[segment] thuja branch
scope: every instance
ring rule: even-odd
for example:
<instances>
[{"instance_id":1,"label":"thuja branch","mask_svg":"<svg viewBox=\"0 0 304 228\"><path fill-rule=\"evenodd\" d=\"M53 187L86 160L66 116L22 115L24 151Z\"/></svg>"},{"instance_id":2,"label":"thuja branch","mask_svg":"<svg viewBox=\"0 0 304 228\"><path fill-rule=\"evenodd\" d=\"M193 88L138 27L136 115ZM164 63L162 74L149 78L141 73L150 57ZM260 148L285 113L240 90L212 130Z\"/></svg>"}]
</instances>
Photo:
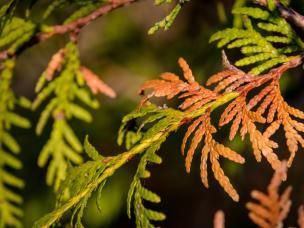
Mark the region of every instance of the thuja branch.
<instances>
[{"instance_id":1,"label":"thuja branch","mask_svg":"<svg viewBox=\"0 0 304 228\"><path fill-rule=\"evenodd\" d=\"M130 150L109 159L106 158L99 161L101 163L105 163L105 168L99 177L86 185L79 193L65 202L59 207L55 210L38 221L36 222L35 227L48 227L60 219L66 212L80 203L80 201L90 196L93 191L102 183L116 172L117 168L118 169L132 159L136 155L144 153L146 149L150 148L154 144L163 139L168 137L169 134L175 131L182 126L185 122L187 120L198 117L208 109L213 110L222 105L230 101L236 97L238 93L226 93L222 98L210 103L199 111L191 112L183 112L177 111L173 114L178 117L176 122L170 123L168 127L157 132L151 137L142 140Z\"/></svg>"},{"instance_id":2,"label":"thuja branch","mask_svg":"<svg viewBox=\"0 0 304 228\"><path fill-rule=\"evenodd\" d=\"M229 97L228 101L234 99L226 108L222 114L219 123L219 127L232 123L229 136L230 141L234 139L239 130L242 139L249 135L255 157L259 163L264 156L275 170L280 166L280 161L274 150L279 144L269 138L278 131L281 125L284 128L287 145L291 154L288 163L289 167L291 165L299 146L304 147L304 140L300 133L304 131L303 124L297 121L294 117L304 119L304 113L301 111L289 106L284 100L280 92L279 81L283 73L302 64L303 60L302 56L289 57L289 61L274 69L267 73L257 76L242 71L229 63L228 60L224 54L224 69L223 71L211 76L207 82L207 86L214 86L212 90L200 85L195 81L191 70L187 64L182 58L178 61L183 70L186 81L181 80L177 75L170 73L165 73L161 75L161 79L148 81L141 87L142 91L148 90L153 91L146 97L164 97L169 100L175 97L182 101L178 108L194 114L195 117L185 120L185 122L191 123L185 135L182 145L182 154L187 153L185 161L186 171L190 172L193 157L195 152L200 145L200 141L204 141L204 145L201 151L201 178L204 185L208 188L207 169L207 160L209 156L212 164L212 169L215 177L230 196L236 201L240 198L222 169L218 161L219 156L223 156L237 163L245 163L244 158L232 150L217 142L212 135L218 131L211 123L210 119L212 110L207 109L213 105L217 106L217 101L222 104L221 100ZM263 88L257 95L250 99L247 96L259 87ZM260 123L269 125L263 133L258 128L255 123Z\"/></svg>"},{"instance_id":3,"label":"thuja branch","mask_svg":"<svg viewBox=\"0 0 304 228\"><path fill-rule=\"evenodd\" d=\"M57 34L63 34L71 32L80 30L83 27L87 25L98 18L105 15L114 10L125 6L137 1L139 0L110 0L108 4L102 6L87 16L83 17L64 25L57 25L49 27L44 28L40 34L38 34L38 39L41 41L49 38Z\"/></svg>"},{"instance_id":4,"label":"thuja branch","mask_svg":"<svg viewBox=\"0 0 304 228\"><path fill-rule=\"evenodd\" d=\"M139 145L134 147L134 148L127 152L125 152L106 162L106 166L108 166L97 180L91 183L82 191L76 196L70 199L58 209L44 217L35 224L34 227L49 227L57 221L62 217L64 213L77 204L85 197L90 194L106 179L113 175L115 171L130 160L136 155L143 152L147 148L166 134L170 131L164 131L154 136L154 137L143 142Z\"/></svg>"}]
</instances>

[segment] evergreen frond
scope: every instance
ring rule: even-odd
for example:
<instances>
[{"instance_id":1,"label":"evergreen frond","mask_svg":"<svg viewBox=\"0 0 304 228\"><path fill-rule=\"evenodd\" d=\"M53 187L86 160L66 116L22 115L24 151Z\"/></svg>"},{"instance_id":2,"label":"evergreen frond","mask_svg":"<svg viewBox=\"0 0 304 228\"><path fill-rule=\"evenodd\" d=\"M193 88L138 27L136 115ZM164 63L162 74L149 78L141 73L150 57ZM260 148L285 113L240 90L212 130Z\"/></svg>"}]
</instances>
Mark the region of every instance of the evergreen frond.
<instances>
[{"instance_id":1,"label":"evergreen frond","mask_svg":"<svg viewBox=\"0 0 304 228\"><path fill-rule=\"evenodd\" d=\"M33 227L49 227L59 221L66 212L73 209L73 214L71 219L72 227L82 227L81 223L81 219L83 212L88 200L94 191L98 190L98 194L102 193L102 189L107 179L115 173L115 171L127 162L133 157L138 154L144 154L142 159L138 167L139 178L148 177L150 173L145 169L147 162L161 163L161 158L156 155L155 152L167 137L169 133L176 130L183 116L181 112L169 112L165 119L154 124L150 129L146 131L145 136L129 150L114 157L104 157L99 154L86 138L84 147L87 153L93 160L87 162L75 167L69 167L67 175L60 187L60 191L58 193L57 206L54 211L46 215L35 223ZM158 202L159 198L157 195L142 187L140 189L136 189L137 202L142 202L142 199L154 202ZM142 207L138 212L139 214L144 213L146 219L142 220L138 219L141 223L147 220L160 220L164 219L164 214L147 209ZM99 199L100 195L96 198Z\"/></svg>"},{"instance_id":2,"label":"evergreen frond","mask_svg":"<svg viewBox=\"0 0 304 228\"><path fill-rule=\"evenodd\" d=\"M15 61L14 59L7 59L2 63L3 65L0 74L0 158L1 156L0 163L0 227L22 227L21 218L23 216L23 212L20 206L23 201L22 197L15 191L24 187L24 182L12 173L12 170L17 170L22 168L22 164L20 160L16 158L13 154L18 154L20 151L20 147L14 136L11 135L10 130L12 126L23 128L29 128L31 124L27 119L19 115L14 112L15 106L18 105L19 101L15 95L11 88L11 83Z\"/></svg>"},{"instance_id":3,"label":"evergreen frond","mask_svg":"<svg viewBox=\"0 0 304 228\"><path fill-rule=\"evenodd\" d=\"M106 2L105 0L55 0L50 4L49 4L45 11L44 10L43 19L46 19L51 15L57 10L71 5L77 6L77 8L71 15L67 17L63 24L65 24L69 23L79 18L86 16L94 10L100 6L100 4Z\"/></svg>"},{"instance_id":4,"label":"evergreen frond","mask_svg":"<svg viewBox=\"0 0 304 228\"><path fill-rule=\"evenodd\" d=\"M141 179L150 178L150 173L147 169L147 164L152 163L161 164L162 160L156 153L159 149L161 145L166 139L167 135L163 135L160 139L149 146L142 156L135 175L131 184L130 187L127 200L127 212L129 217L131 218L131 211L133 206L136 222L136 227L154 227L151 221L160 221L165 219L165 215L163 213L148 209L144 206L144 201L155 203L159 203L161 200L158 195L144 187ZM144 141L152 138L160 132L165 130L181 122L183 118L183 113L169 108L163 108L150 104L151 105L144 106L124 117L122 125L119 134L119 143L121 144L125 140L127 144L127 136L129 132L134 132L134 127L138 126L137 133L142 136L140 140ZM149 125L145 131L144 127L147 125ZM133 126L127 125L133 122ZM141 141L136 144L140 145ZM140 121L134 123L136 120Z\"/></svg>"},{"instance_id":5,"label":"evergreen frond","mask_svg":"<svg viewBox=\"0 0 304 228\"><path fill-rule=\"evenodd\" d=\"M156 23L149 29L148 34L151 35L155 33L161 29L167 30L171 27L177 16L182 8L183 4L190 1L191 0L179 0L179 1L167 16L160 21ZM170 3L173 1L171 0L155 0L155 5L160 5L166 3Z\"/></svg>"},{"instance_id":6,"label":"evergreen frond","mask_svg":"<svg viewBox=\"0 0 304 228\"><path fill-rule=\"evenodd\" d=\"M114 91L98 79L96 75L91 76L93 73L90 71L90 77L87 76L87 70L83 73L83 68L79 62L79 54L75 43L71 42L54 54L47 68L38 81L36 88L38 95L34 101L32 107L35 110L45 101L54 95L44 109L41 114L36 127L36 134L41 135L47 123L51 117L53 120L52 132L50 138L43 148L38 159L38 166L45 167L50 160L47 171L47 185L54 185L54 189L58 190L61 182L66 178L68 163L78 164L82 163L82 158L79 153L81 153L83 148L73 130L69 125L68 121L72 118L75 118L87 122L92 122L92 115L83 107L75 103L77 99L92 108L99 108L98 100L92 98L87 88L85 88L85 83L91 88L98 88L97 92L102 92L113 97ZM106 92L100 88L107 88Z\"/></svg>"},{"instance_id":7,"label":"evergreen frond","mask_svg":"<svg viewBox=\"0 0 304 228\"><path fill-rule=\"evenodd\" d=\"M77 200L73 202L73 210L71 220L71 227L83 227L81 221L83 214L84 209L87 204L87 202L91 195L99 186L103 186L103 184L99 183L98 184L98 180L103 173L106 167L112 164L106 162L104 157L98 154L94 147L89 143L88 138L86 138L84 147L86 152L93 160L87 162L78 166L72 167L70 164L67 170L67 175L62 183L58 192L56 208L63 214L58 215L57 213L51 213L35 223L34 227L50 227L46 224L48 220L53 219L52 223L59 221L60 217L66 212L61 209L69 200L77 198ZM97 191L101 194L101 188Z\"/></svg>"},{"instance_id":8,"label":"evergreen frond","mask_svg":"<svg viewBox=\"0 0 304 228\"><path fill-rule=\"evenodd\" d=\"M248 7L244 6L234 8L232 12L236 15L240 15L247 18L243 20L243 26L238 26L234 28L230 28L217 32L210 38L210 42L218 41L217 45L219 48L226 47L229 49L238 48L244 57L236 61L235 66L251 66L250 74L258 75L284 62L288 62L290 57L297 54L303 50L303 43L293 30L289 24L274 11L270 11L266 9L262 9L257 7Z\"/></svg>"},{"instance_id":9,"label":"evergreen frond","mask_svg":"<svg viewBox=\"0 0 304 228\"><path fill-rule=\"evenodd\" d=\"M144 200L153 203L160 203L161 200L159 196L153 192L149 190L144 187L141 181L142 178L150 178L150 173L146 167L148 162L159 164L162 162L161 158L155 153L159 148L165 139L164 139L150 146L142 157L139 164L128 194L127 203L127 212L130 219L131 215L132 202L133 204L134 212L136 220L136 227L140 228L143 227L154 227L150 221L160 221L165 219L165 214L149 209L147 209L144 204Z\"/></svg>"}]
</instances>

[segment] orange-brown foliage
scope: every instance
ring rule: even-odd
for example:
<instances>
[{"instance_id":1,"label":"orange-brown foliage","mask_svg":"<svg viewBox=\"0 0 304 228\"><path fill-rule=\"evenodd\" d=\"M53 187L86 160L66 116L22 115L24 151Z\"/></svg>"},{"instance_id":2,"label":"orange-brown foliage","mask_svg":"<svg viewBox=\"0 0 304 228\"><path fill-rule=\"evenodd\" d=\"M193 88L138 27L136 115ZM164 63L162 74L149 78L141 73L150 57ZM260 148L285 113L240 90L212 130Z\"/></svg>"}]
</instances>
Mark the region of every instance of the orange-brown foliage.
<instances>
[{"instance_id":1,"label":"orange-brown foliage","mask_svg":"<svg viewBox=\"0 0 304 228\"><path fill-rule=\"evenodd\" d=\"M190 119L182 123L192 122L188 128L183 140L181 148L182 154L186 155L185 164L187 172L190 172L192 162L195 152L203 141L203 145L201 151L201 178L204 185L208 188L207 169L207 160L209 159L212 165L212 170L216 179L229 195L237 202L239 198L237 193L224 173L218 161L220 155L238 163L244 163L244 158L232 150L219 143L213 139L213 135L217 130L211 123L211 114L212 110L205 105L215 102L226 94L232 92L236 92L240 95L231 102L230 102L222 114L219 121L219 126L223 126L231 123L229 139L233 141L238 131L243 140L247 134L250 140L255 158L259 163L262 159L263 155L273 168L277 169L281 166L281 162L275 152L279 145L270 138L282 127L285 132L286 143L291 154L287 166L291 165L296 152L300 146L304 148L304 140L301 134L304 130L304 124L295 119L304 119L304 112L289 106L284 100L280 92L279 81L284 72L301 64L303 60L301 57L296 57L263 75L256 76L246 73L230 64L224 52L223 59L224 70L211 76L207 82L207 86L213 86L213 89L209 89L196 82L189 66L184 59L179 58L179 64L183 71L185 81L181 80L178 76L172 73L165 73L161 75L159 80L152 80L145 82L140 91L151 90L151 93L143 100L146 101L151 97L164 97L169 100L176 96L181 102L179 109L189 112L196 111L202 108L206 108L205 113L200 116ZM262 87L258 94L251 98L248 95L257 88ZM257 124L263 124L267 129L263 132L260 130ZM192 138L188 149L186 149L188 140Z\"/></svg>"},{"instance_id":2,"label":"orange-brown foliage","mask_svg":"<svg viewBox=\"0 0 304 228\"><path fill-rule=\"evenodd\" d=\"M290 195L292 189L290 186L286 188L282 194L279 194L279 188L282 183L286 178L287 170L287 162L283 161L281 167L277 169L267 189L267 194L256 190L252 191L251 194L252 198L258 201L258 203L252 202L247 202L246 206L250 212L249 211L249 216L252 221L260 227L264 228L283 227L283 221L287 216L290 209L291 204Z\"/></svg>"},{"instance_id":3,"label":"orange-brown foliage","mask_svg":"<svg viewBox=\"0 0 304 228\"><path fill-rule=\"evenodd\" d=\"M64 48L63 48L58 51L58 52L53 55L49 63L48 64L47 69L45 71L45 76L48 81L50 81L52 80L54 75L57 70L61 70L60 69L64 60L65 50Z\"/></svg>"},{"instance_id":4,"label":"orange-brown foliage","mask_svg":"<svg viewBox=\"0 0 304 228\"><path fill-rule=\"evenodd\" d=\"M199 143L204 139L204 145L201 150L201 164L200 168L201 172L201 180L205 187L209 187L208 181L207 168L207 160L209 159L211 163L213 172L216 179L233 200L237 201L239 200L239 196L227 177L224 173L219 162L219 157L221 156L226 158L237 163L243 164L245 160L241 155L219 143L213 139L212 134L216 132L216 128L211 124L210 119L210 112L206 113L192 123L188 129L185 136L183 140L182 149L183 154L189 137L193 134L192 140L189 147L186 157L185 162L186 170L189 174L193 158L195 152L198 147Z\"/></svg>"},{"instance_id":5,"label":"orange-brown foliage","mask_svg":"<svg viewBox=\"0 0 304 228\"><path fill-rule=\"evenodd\" d=\"M114 98L116 97L116 93L115 92L111 87L106 84L94 73L90 70L85 67L81 67L80 69L85 81L87 85L91 90L93 94L101 93L109 97Z\"/></svg>"}]
</instances>

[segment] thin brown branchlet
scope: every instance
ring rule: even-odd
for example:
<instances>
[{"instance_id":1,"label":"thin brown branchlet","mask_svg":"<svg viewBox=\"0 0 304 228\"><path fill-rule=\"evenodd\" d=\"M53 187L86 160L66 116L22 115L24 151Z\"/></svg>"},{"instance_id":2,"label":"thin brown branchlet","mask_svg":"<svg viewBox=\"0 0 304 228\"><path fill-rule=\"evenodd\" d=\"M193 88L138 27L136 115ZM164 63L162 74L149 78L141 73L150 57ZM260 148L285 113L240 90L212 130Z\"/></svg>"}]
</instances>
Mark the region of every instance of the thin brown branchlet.
<instances>
[{"instance_id":1,"label":"thin brown branchlet","mask_svg":"<svg viewBox=\"0 0 304 228\"><path fill-rule=\"evenodd\" d=\"M93 21L94 21L98 18L105 15L114 10L125 6L137 1L139 0L111 0L107 2L109 3L104 4L99 8L94 11L90 14L86 16L80 18L67 24L59 25L55 25L48 28L48 31L44 31L38 34L37 36L37 40L38 42L43 41L50 38L55 35L60 34L64 34L72 32L76 30L79 30Z\"/></svg>"}]
</instances>

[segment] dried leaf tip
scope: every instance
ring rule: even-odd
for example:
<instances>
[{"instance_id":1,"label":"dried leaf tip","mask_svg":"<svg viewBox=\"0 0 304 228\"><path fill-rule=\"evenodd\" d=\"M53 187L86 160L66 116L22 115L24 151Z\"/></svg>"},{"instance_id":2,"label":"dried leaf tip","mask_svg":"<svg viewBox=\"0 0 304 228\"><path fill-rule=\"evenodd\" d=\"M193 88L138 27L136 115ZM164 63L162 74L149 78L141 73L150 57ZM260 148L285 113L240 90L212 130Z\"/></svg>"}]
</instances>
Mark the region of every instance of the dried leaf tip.
<instances>
[{"instance_id":1,"label":"dried leaf tip","mask_svg":"<svg viewBox=\"0 0 304 228\"><path fill-rule=\"evenodd\" d=\"M287 177L287 172L288 168L287 167L287 163L286 161L282 161L281 164L281 166L276 170L268 187L268 192L272 194L274 194L279 191L279 188L283 181L286 181Z\"/></svg>"},{"instance_id":2,"label":"dried leaf tip","mask_svg":"<svg viewBox=\"0 0 304 228\"><path fill-rule=\"evenodd\" d=\"M217 228L225 228L225 215L223 211L222 210L218 210L215 214L214 216L214 220L213 222L214 226L212 227Z\"/></svg>"},{"instance_id":3,"label":"dried leaf tip","mask_svg":"<svg viewBox=\"0 0 304 228\"><path fill-rule=\"evenodd\" d=\"M114 90L100 79L99 78L97 75L87 68L82 66L80 69L80 70L83 75L85 81L88 86L94 94L101 93L111 98L115 98L116 96L116 94Z\"/></svg>"},{"instance_id":4,"label":"dried leaf tip","mask_svg":"<svg viewBox=\"0 0 304 228\"><path fill-rule=\"evenodd\" d=\"M48 65L46 70L45 71L45 76L48 81L51 81L53 78L56 71L60 69L62 65L64 60L65 50L63 47L62 49L61 49L53 55Z\"/></svg>"},{"instance_id":5,"label":"dried leaf tip","mask_svg":"<svg viewBox=\"0 0 304 228\"><path fill-rule=\"evenodd\" d=\"M184 74L184 78L190 83L194 83L195 81L192 71L189 66L187 62L181 57L180 57L178 61L179 64L182 69Z\"/></svg>"}]
</instances>

